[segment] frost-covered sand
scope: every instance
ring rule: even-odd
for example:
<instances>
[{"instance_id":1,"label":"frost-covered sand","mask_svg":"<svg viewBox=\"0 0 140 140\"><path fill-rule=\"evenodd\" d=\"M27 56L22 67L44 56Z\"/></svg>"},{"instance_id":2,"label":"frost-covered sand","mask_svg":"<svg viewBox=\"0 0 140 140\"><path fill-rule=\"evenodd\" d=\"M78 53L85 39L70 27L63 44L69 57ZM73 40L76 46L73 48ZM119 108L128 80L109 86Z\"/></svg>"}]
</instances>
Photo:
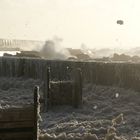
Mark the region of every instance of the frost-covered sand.
<instances>
[{"instance_id":1,"label":"frost-covered sand","mask_svg":"<svg viewBox=\"0 0 140 140\"><path fill-rule=\"evenodd\" d=\"M83 105L80 109L75 109L69 106L60 106L54 107L46 113L41 113L42 119L44 120L40 123L40 127L41 139L49 140L50 137L52 139L91 139L97 139L97 137L100 139L104 139L108 129L112 124L111 120L116 116L117 116L121 113L125 114L124 115L124 120L121 125L116 126L116 135L125 138L129 139L135 136L140 137L140 92L135 92L131 90L127 90L122 88L94 85L88 84L83 87ZM4 108L14 106L24 106L25 104L29 104L33 102L33 88L35 84L41 86L42 82L38 80L29 79L15 78L0 78L0 108ZM48 139L45 137L49 137Z\"/></svg>"},{"instance_id":2,"label":"frost-covered sand","mask_svg":"<svg viewBox=\"0 0 140 140\"><path fill-rule=\"evenodd\" d=\"M35 85L40 85L41 87L41 81L37 80L30 79L16 78L9 78L1 77L0 80L0 108L6 108L20 106L24 106L24 105L33 103L33 89Z\"/></svg>"},{"instance_id":3,"label":"frost-covered sand","mask_svg":"<svg viewBox=\"0 0 140 140\"><path fill-rule=\"evenodd\" d=\"M107 132L107 130L112 124L111 120L115 117L122 113L124 114L124 122L120 125L116 127L118 136L124 136L125 138L129 138L135 136L140 137L140 93L132 91L133 90L126 90L122 88L111 87L103 86L98 86L89 84L84 87L83 92L83 106L79 109L73 109L72 107L64 106L55 107L51 110L46 113L47 114L42 114L43 121L40 126L41 129L44 129L44 133L48 132L47 133L53 135L59 135L61 132L64 138L65 132L68 138L72 136L79 138L79 137L83 138L85 136L83 135L92 134L96 134L98 138L104 138Z\"/></svg>"}]
</instances>

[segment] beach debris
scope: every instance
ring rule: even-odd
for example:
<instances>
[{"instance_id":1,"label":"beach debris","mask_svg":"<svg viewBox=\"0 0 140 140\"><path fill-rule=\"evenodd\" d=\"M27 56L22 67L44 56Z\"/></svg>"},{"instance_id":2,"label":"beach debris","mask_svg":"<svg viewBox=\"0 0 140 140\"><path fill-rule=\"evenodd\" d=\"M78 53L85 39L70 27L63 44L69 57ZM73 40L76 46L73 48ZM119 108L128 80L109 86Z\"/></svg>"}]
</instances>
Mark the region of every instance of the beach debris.
<instances>
[{"instance_id":1,"label":"beach debris","mask_svg":"<svg viewBox=\"0 0 140 140\"><path fill-rule=\"evenodd\" d=\"M120 125L123 121L124 120L123 117L123 113L120 114L116 117L113 119L112 120L112 124L113 126Z\"/></svg>"},{"instance_id":2,"label":"beach debris","mask_svg":"<svg viewBox=\"0 0 140 140\"><path fill-rule=\"evenodd\" d=\"M116 132L116 128L112 126L107 129L107 133L115 133Z\"/></svg>"}]
</instances>

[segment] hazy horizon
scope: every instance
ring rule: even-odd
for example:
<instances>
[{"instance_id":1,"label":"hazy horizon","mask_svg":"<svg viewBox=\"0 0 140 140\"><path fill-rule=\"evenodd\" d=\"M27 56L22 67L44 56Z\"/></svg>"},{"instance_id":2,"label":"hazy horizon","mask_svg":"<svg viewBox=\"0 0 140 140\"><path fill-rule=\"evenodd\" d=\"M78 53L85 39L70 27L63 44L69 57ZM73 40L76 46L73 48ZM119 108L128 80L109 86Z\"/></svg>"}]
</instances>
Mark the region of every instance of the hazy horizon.
<instances>
[{"instance_id":1,"label":"hazy horizon","mask_svg":"<svg viewBox=\"0 0 140 140\"><path fill-rule=\"evenodd\" d=\"M1 19L0 34L0 38L15 39L35 40L39 40L44 41L48 39L51 39L55 36L62 38L62 46L76 48L80 47L83 42L87 48L119 48L126 49L134 47L140 46L140 38L139 40L140 32L140 21L139 17L140 13L140 0L78 0L18 0L0 0L0 15ZM124 20L124 25L116 24L117 20Z\"/></svg>"}]
</instances>

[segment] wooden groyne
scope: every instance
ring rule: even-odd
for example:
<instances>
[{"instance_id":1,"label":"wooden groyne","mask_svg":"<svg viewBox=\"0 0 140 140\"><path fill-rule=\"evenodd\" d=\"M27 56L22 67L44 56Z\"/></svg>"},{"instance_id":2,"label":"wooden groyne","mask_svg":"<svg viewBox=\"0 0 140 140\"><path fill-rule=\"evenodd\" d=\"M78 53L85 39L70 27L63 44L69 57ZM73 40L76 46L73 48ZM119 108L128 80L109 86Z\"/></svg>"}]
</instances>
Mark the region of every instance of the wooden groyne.
<instances>
[{"instance_id":1,"label":"wooden groyne","mask_svg":"<svg viewBox=\"0 0 140 140\"><path fill-rule=\"evenodd\" d=\"M39 105L39 88L36 86L34 89L34 104L29 106L18 107L14 108L0 109L0 140L38 140L38 117L39 109L38 111Z\"/></svg>"},{"instance_id":2,"label":"wooden groyne","mask_svg":"<svg viewBox=\"0 0 140 140\"><path fill-rule=\"evenodd\" d=\"M49 60L37 59L19 58L1 57L0 60L0 76L13 77L21 77L39 79L43 80L44 76L46 72L46 68L49 67L51 68L51 79L56 80L65 80L69 79L70 75L70 74L73 69L80 68L82 72L82 76L83 82L96 84L103 85L116 86L128 88L132 88L132 89L140 91L140 85L139 87L140 79L140 64L128 63L113 63L93 62L81 62L69 61Z\"/></svg>"}]
</instances>

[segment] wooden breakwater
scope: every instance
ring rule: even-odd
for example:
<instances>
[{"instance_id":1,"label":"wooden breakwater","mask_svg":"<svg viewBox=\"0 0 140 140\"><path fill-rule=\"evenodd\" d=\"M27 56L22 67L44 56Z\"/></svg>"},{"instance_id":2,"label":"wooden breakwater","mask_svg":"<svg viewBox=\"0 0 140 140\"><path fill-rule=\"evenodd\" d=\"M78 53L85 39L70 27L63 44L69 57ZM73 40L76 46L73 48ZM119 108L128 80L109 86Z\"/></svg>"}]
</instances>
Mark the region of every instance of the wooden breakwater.
<instances>
[{"instance_id":1,"label":"wooden breakwater","mask_svg":"<svg viewBox=\"0 0 140 140\"><path fill-rule=\"evenodd\" d=\"M39 104L39 87L36 86L34 89L34 103L35 104L26 106L3 109L0 109L0 140L38 140L38 122Z\"/></svg>"},{"instance_id":2,"label":"wooden breakwater","mask_svg":"<svg viewBox=\"0 0 140 140\"><path fill-rule=\"evenodd\" d=\"M82 76L83 82L85 82L102 85L106 85L123 87L130 88L140 91L140 85L139 87L140 79L140 64L128 63L113 63L93 62L83 62L69 61L49 60L37 59L19 58L1 57L0 60L0 76L11 77L21 77L39 79L43 79L45 72L46 74L47 67L50 67L52 72L51 77L54 80L65 80L70 79L71 71L76 68L81 68L82 72Z\"/></svg>"},{"instance_id":3,"label":"wooden breakwater","mask_svg":"<svg viewBox=\"0 0 140 140\"><path fill-rule=\"evenodd\" d=\"M43 100L44 98L43 107L44 112L52 107L52 106L57 105L71 105L76 108L80 107L82 104L82 74L81 69L77 69L73 70L72 79L60 81L60 80L55 81L51 80L51 71L49 66L44 77L44 89L43 94L44 92Z\"/></svg>"}]
</instances>

